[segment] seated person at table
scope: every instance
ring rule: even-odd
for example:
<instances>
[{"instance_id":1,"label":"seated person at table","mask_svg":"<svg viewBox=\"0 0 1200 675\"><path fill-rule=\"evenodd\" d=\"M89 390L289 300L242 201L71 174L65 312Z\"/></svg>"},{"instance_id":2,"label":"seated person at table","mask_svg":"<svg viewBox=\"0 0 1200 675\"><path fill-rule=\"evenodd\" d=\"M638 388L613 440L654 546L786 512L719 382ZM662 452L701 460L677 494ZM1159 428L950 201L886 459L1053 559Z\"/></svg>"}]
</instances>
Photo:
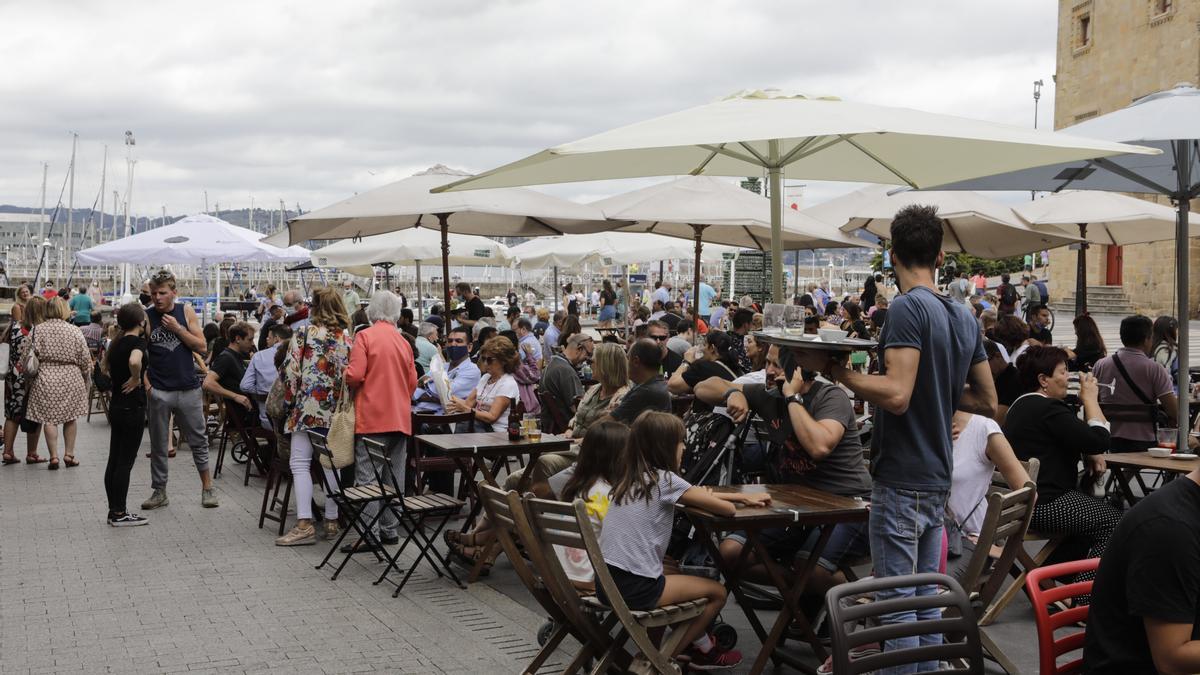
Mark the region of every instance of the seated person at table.
<instances>
[{"instance_id":1,"label":"seated person at table","mask_svg":"<svg viewBox=\"0 0 1200 675\"><path fill-rule=\"evenodd\" d=\"M994 384L996 389L998 405L995 420L998 424L1003 424L1009 407L1025 391L1022 387L1016 366L1008 362L1000 347L996 342L985 338L983 342Z\"/></svg>"},{"instance_id":2,"label":"seated person at table","mask_svg":"<svg viewBox=\"0 0 1200 675\"><path fill-rule=\"evenodd\" d=\"M626 424L631 424L643 411L652 410L671 412L671 398L666 381L660 373L663 348L648 337L635 342L630 348L627 356L629 376L632 384L619 404L612 412L612 417Z\"/></svg>"},{"instance_id":3,"label":"seated person at table","mask_svg":"<svg viewBox=\"0 0 1200 675\"><path fill-rule=\"evenodd\" d=\"M292 333L290 328L281 324L271 326L265 348L258 350L251 359L240 382L240 390L255 399L258 405L260 423L265 429L274 430L266 411L265 399L277 379L278 371L274 364L276 348L279 343L290 341Z\"/></svg>"},{"instance_id":4,"label":"seated person at table","mask_svg":"<svg viewBox=\"0 0 1200 675\"><path fill-rule=\"evenodd\" d=\"M670 330L666 324L660 321L650 321L640 327L644 332L644 336L638 336L636 329L633 336L635 340L643 337L653 340L661 349L662 355L660 371L665 377L670 377L683 362L682 353L676 353L668 348L670 337Z\"/></svg>"},{"instance_id":5,"label":"seated person at table","mask_svg":"<svg viewBox=\"0 0 1200 675\"><path fill-rule=\"evenodd\" d=\"M481 376L479 368L468 358L470 346L469 329L460 326L452 329L446 340L445 356L451 396L466 400L475 388ZM429 376L424 376L419 380L417 388L414 392L413 412L429 414L440 414L444 413L436 388Z\"/></svg>"},{"instance_id":6,"label":"seated person at table","mask_svg":"<svg viewBox=\"0 0 1200 675\"><path fill-rule=\"evenodd\" d=\"M675 335L670 337L667 342L667 348L671 351L683 356L682 355L695 344L695 324L691 321L684 321L677 326L677 331Z\"/></svg>"},{"instance_id":7,"label":"seated person at table","mask_svg":"<svg viewBox=\"0 0 1200 675\"><path fill-rule=\"evenodd\" d=\"M1031 480L1016 456L998 424L993 420L979 415L959 411L954 414L952 422L953 456L952 484L947 504L947 537L957 537L959 541L949 540L950 561L948 574L961 581L975 549L975 545L982 528L987 508L986 499L991 490L994 471L998 469L1011 489L1018 489Z\"/></svg>"},{"instance_id":8,"label":"seated person at table","mask_svg":"<svg viewBox=\"0 0 1200 675\"><path fill-rule=\"evenodd\" d=\"M800 370L791 352L772 345L767 354L767 385L740 385L712 377L696 386L696 397L712 405L725 405L733 420L741 422L751 411L761 417L767 425L770 444L768 455L768 483L795 484L846 497L867 499L871 492L871 480L863 460L863 451L853 407L848 395L838 386L816 381L816 373ZM807 594L819 602L829 588L846 580L838 567L842 561L866 555L869 551L867 522L836 524L809 582ZM795 557L806 557L816 543L820 531L806 528L769 528L760 533L764 543L776 558L789 565ZM746 540L744 533L734 533L721 542L720 551L727 565L736 564ZM746 572L746 579L767 581L766 569L751 556L751 567Z\"/></svg>"},{"instance_id":9,"label":"seated person at table","mask_svg":"<svg viewBox=\"0 0 1200 675\"><path fill-rule=\"evenodd\" d=\"M734 667L741 661L741 654L735 650L721 651L707 631L726 602L726 588L715 580L683 574L664 575L663 556L670 539L677 503L727 516L736 513L735 502L750 506L765 506L771 502L765 493L748 494L714 493L705 488L691 486L677 474L684 445L684 428L680 419L668 413L646 411L639 416L631 428L599 542L608 571L624 601L631 610L642 611L703 598L707 600L703 614L688 625L687 632L679 642L677 652L687 648L692 668L710 669ZM607 602L602 589L598 589L598 599Z\"/></svg>"},{"instance_id":10,"label":"seated person at table","mask_svg":"<svg viewBox=\"0 0 1200 675\"><path fill-rule=\"evenodd\" d=\"M1004 433L1019 459L1026 461L1036 457L1041 462L1037 481L1038 497L1029 528L1041 534L1064 534L1079 538L1087 544L1087 557L1098 557L1104 552L1113 529L1121 518L1121 512L1107 502L1080 491L1077 465L1084 460L1087 477L1100 477L1106 469L1102 456L1110 446L1109 425L1098 403L1098 388L1096 378L1088 374L1081 374L1079 397L1083 408L1083 420L1065 401L1068 384L1066 351L1055 347L1035 346L1027 349L1016 363L1025 393L1010 406L1003 428ZM1088 580L1092 575L1088 572L1077 580Z\"/></svg>"},{"instance_id":11,"label":"seated person at table","mask_svg":"<svg viewBox=\"0 0 1200 675\"><path fill-rule=\"evenodd\" d=\"M561 353L553 355L549 360L542 373L539 385L541 397L546 404L541 411L541 422L543 430L561 433L572 415L576 399L583 394L582 380L576 369L593 355L594 340L588 335L582 333L571 336Z\"/></svg>"},{"instance_id":12,"label":"seated person at table","mask_svg":"<svg viewBox=\"0 0 1200 675\"><path fill-rule=\"evenodd\" d=\"M595 347L592 360L593 376L598 382L587 389L576 409L574 416L567 425L567 435L573 438L582 438L590 426L602 418L611 414L629 389L628 364L625 352L617 344L602 343Z\"/></svg>"},{"instance_id":13,"label":"seated person at table","mask_svg":"<svg viewBox=\"0 0 1200 675\"><path fill-rule=\"evenodd\" d=\"M1093 587L1084 648L1084 672L1102 675L1128 675L1200 672L1200 640L1196 630L1200 611L1200 470L1195 470L1154 491L1128 511L1114 531L1107 551L1103 554Z\"/></svg>"},{"instance_id":14,"label":"seated person at table","mask_svg":"<svg viewBox=\"0 0 1200 675\"><path fill-rule=\"evenodd\" d=\"M707 337L706 344L702 347L693 347L686 351L683 357L684 361L673 373L668 381L668 388L670 393L677 396L691 394L698 383L714 377L727 381L732 381L742 374L737 357L733 351L734 340L727 333L720 331L713 331ZM712 407L703 401L697 400L692 406L692 410L698 413L707 413L712 411Z\"/></svg>"},{"instance_id":15,"label":"seated person at table","mask_svg":"<svg viewBox=\"0 0 1200 675\"><path fill-rule=\"evenodd\" d=\"M534 332L532 324L528 318L521 317L515 320L513 327L517 337L519 347L531 354L536 364L543 360L543 352L541 344Z\"/></svg>"},{"instance_id":16,"label":"seated person at table","mask_svg":"<svg viewBox=\"0 0 1200 675\"><path fill-rule=\"evenodd\" d=\"M1106 388L1100 394L1100 401L1107 404L1144 405L1162 409L1173 428L1177 419L1177 400L1169 373L1165 367L1151 358L1153 342L1153 324L1148 317L1137 315L1124 318L1120 325L1120 336L1123 347L1096 362L1092 371L1100 383L1116 382L1113 390ZM1158 410L1148 410L1143 421L1121 419L1112 421L1112 451L1117 452L1140 452L1156 445L1156 427L1153 416Z\"/></svg>"},{"instance_id":17,"label":"seated person at table","mask_svg":"<svg viewBox=\"0 0 1200 675\"><path fill-rule=\"evenodd\" d=\"M202 384L204 391L221 398L230 400L241 407L243 424L253 424L255 419L250 416L254 408L253 403L241 390L240 386L246 370L245 360L253 350L253 329L248 323L238 322L227 328L228 343L224 350L215 356L205 377Z\"/></svg>"},{"instance_id":18,"label":"seated person at table","mask_svg":"<svg viewBox=\"0 0 1200 675\"><path fill-rule=\"evenodd\" d=\"M475 410L475 431L506 430L511 405L517 401L519 396L518 385L512 374L520 364L514 343L506 338L497 336L488 340L480 350L479 365L482 374L478 383L466 399L452 397L446 412L457 413Z\"/></svg>"}]
</instances>

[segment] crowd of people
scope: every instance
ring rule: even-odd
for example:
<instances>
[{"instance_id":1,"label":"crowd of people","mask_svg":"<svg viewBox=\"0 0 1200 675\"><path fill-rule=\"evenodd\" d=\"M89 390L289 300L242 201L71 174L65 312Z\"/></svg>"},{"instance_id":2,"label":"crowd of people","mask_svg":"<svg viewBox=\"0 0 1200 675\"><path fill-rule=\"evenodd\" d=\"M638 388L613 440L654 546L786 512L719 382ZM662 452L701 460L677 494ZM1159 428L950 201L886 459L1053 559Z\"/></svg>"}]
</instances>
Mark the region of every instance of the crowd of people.
<instances>
[{"instance_id":1,"label":"crowd of people","mask_svg":"<svg viewBox=\"0 0 1200 675\"><path fill-rule=\"evenodd\" d=\"M14 464L18 430L27 434L25 463L76 467L76 420L88 412L90 386L107 391L111 438L104 480L111 526L145 525L148 520L126 508L130 476L147 425L150 433L151 492L141 509L167 508L168 458L186 445L199 478L201 506L218 507L209 461L209 404L274 432L291 473L296 497L296 523L274 543L294 547L337 536L342 523L333 498L314 514L313 448L307 431L328 432L342 397L353 397L356 446L352 478L323 467L325 485L373 483L379 470L415 491L453 492L453 474L409 472L409 444L414 433L505 430L514 414L535 417L544 432L565 434L577 443L504 478L510 489L528 472L530 489L539 496L587 500L610 573L631 610L705 598L711 620L725 603L724 586L678 573L668 549L675 503L727 513L735 504L682 478L715 417L757 421L764 434L741 453L745 473L768 483L798 484L872 504L868 522L837 524L821 553L801 605L815 613L847 563L869 556L877 578L943 570L960 575L983 525L982 505L998 470L1011 488L1034 482L1038 494L1031 525L1040 534L1066 536L1065 556L1102 558L1093 596L1098 636L1127 630L1129 612L1146 618L1136 640L1115 645L1089 636L1087 656L1098 672L1133 672L1148 661L1200 667L1180 626L1191 623L1200 593L1200 577L1189 564L1200 560L1200 538L1190 516L1163 523L1161 513L1200 502L1200 472L1156 492L1128 513L1097 494L1106 451L1135 452L1155 446L1157 425L1188 424L1176 415L1177 321L1133 315L1120 322L1121 347L1110 352L1091 316L1075 317L1073 347L1055 346L1039 280L1026 275L1021 292L1004 277L994 294L964 273L938 284L942 225L933 208L909 206L893 218L890 255L895 289L877 275L858 294L835 298L826 284L813 284L792 301L803 308L805 330L841 329L847 336L876 339L879 347L865 365L819 351L784 349L754 339L763 322L762 307L750 296L735 302L703 283L697 308L660 281L644 303L606 280L589 298L567 286L561 311L536 308L511 292L505 317L497 317L468 283L456 285L457 306L416 319L404 296L378 289L364 302L352 286L264 292L254 325L228 314L205 326L190 304L178 302L174 275L163 270L145 281L138 301L120 305L107 328L86 289L46 298L20 286L8 336L3 463ZM762 533L768 554L786 565L808 556L819 540L814 529L782 527ZM740 653L718 647L701 622L679 645L694 666L721 668L738 664ZM473 565L492 551L493 525L483 517L471 531L446 535L451 554ZM726 566L745 559L747 580L769 579L758 551L745 555L746 534L732 531L719 544ZM385 511L369 537L348 541L348 553L397 543L401 523ZM412 413L470 416L459 427L414 427ZM1183 543L1180 555L1153 556L1146 529ZM564 555L563 564L580 587L593 587L587 559ZM1144 405L1156 414L1108 419L1108 405ZM934 587L880 590L876 600L933 593ZM895 650L939 639L927 635L866 647ZM1153 577L1173 593L1174 602L1148 602L1168 595L1133 578ZM889 623L933 618L934 609L885 617ZM387 465L376 467L363 441L382 444ZM761 493L732 498L748 506L764 506L770 498ZM591 306L601 331L584 330L579 319ZM867 455L862 405L874 410ZM1033 458L1041 464L1035 483L1024 466ZM36 452L43 437L49 457Z\"/></svg>"}]
</instances>

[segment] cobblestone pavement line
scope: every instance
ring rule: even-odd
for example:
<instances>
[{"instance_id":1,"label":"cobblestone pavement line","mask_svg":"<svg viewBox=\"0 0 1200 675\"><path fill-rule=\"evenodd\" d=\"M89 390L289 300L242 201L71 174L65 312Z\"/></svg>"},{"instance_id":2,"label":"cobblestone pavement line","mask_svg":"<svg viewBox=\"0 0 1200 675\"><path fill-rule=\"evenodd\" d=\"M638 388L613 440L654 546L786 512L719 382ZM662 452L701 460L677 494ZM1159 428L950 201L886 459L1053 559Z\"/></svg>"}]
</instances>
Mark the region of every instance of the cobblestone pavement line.
<instances>
[{"instance_id":1,"label":"cobblestone pavement line","mask_svg":"<svg viewBox=\"0 0 1200 675\"><path fill-rule=\"evenodd\" d=\"M256 529L262 481L242 487L244 466L228 462L216 485L221 507L203 510L199 502L199 482L185 452L170 461L169 507L145 513L151 524L137 528L108 527L103 482L109 431L101 416L86 424L81 419L77 452L81 467L49 472L45 464L0 466L0 670L4 673L114 672L125 673L219 672L347 673L352 672L431 673L516 672L537 649L533 634L543 617L484 583L461 590L422 566L396 600L389 585L372 585L382 566L364 557L351 563L337 581L330 581L331 569L314 570L329 544L286 549L273 546L274 529ZM148 439L144 441L134 471L128 504L135 513L149 491Z\"/></svg>"}]
</instances>

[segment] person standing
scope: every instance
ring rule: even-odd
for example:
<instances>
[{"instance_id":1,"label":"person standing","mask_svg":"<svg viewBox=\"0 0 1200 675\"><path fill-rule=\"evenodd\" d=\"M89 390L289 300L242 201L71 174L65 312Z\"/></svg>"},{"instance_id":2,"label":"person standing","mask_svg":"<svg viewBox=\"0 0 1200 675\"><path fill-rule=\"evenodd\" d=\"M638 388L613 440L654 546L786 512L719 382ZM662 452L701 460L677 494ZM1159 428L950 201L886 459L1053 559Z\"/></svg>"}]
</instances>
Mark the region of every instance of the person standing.
<instances>
[{"instance_id":1,"label":"person standing","mask_svg":"<svg viewBox=\"0 0 1200 675\"><path fill-rule=\"evenodd\" d=\"M610 280L606 279L602 281L602 289L600 293L600 308L598 316L599 327L604 328L611 328L618 315L618 295L614 290Z\"/></svg>"},{"instance_id":2,"label":"person standing","mask_svg":"<svg viewBox=\"0 0 1200 675\"><path fill-rule=\"evenodd\" d=\"M352 280L346 279L343 283L344 291L343 296L343 300L348 312L352 313L356 311L360 308L361 301L360 297L355 288Z\"/></svg>"},{"instance_id":3,"label":"person standing","mask_svg":"<svg viewBox=\"0 0 1200 675\"><path fill-rule=\"evenodd\" d=\"M126 505L130 475L144 434L146 417L146 393L144 373L147 346L144 335L145 311L136 303L127 303L118 310L116 320L121 333L105 354L106 367L113 383L109 408L110 432L109 455L104 476L104 482L108 503L108 524L114 527L128 527L148 524L148 519L128 511Z\"/></svg>"},{"instance_id":4,"label":"person standing","mask_svg":"<svg viewBox=\"0 0 1200 675\"><path fill-rule=\"evenodd\" d=\"M891 224L892 260L902 294L892 304L888 320L879 336L880 374L864 374L847 367L842 358L814 350L798 350L801 367L824 372L831 381L842 384L877 408L871 462L873 481L869 533L877 578L939 571L944 517L952 473L951 416L958 409L990 417L996 414L996 394L977 322L967 307L936 293L936 272L942 265L943 223L932 206L912 205L899 210ZM882 617L884 624L937 619L941 613L935 609L898 613ZM937 590L935 586L881 590L875 599L932 595ZM885 651L941 642L940 634L886 641ZM933 670L937 666L926 662L915 670Z\"/></svg>"},{"instance_id":5,"label":"person standing","mask_svg":"<svg viewBox=\"0 0 1200 675\"><path fill-rule=\"evenodd\" d=\"M1023 309L1027 318L1031 315L1035 307L1042 304L1042 297L1039 289L1031 280L1029 275L1023 275L1022 279L1023 293Z\"/></svg>"},{"instance_id":6,"label":"person standing","mask_svg":"<svg viewBox=\"0 0 1200 675\"><path fill-rule=\"evenodd\" d=\"M284 427L291 439L289 464L295 489L297 522L293 529L274 541L278 547L316 544L316 529L313 523L312 502L314 488L311 471L313 449L307 432L311 430L320 433L326 433L342 394L342 378L349 361L350 346L347 334L349 319L341 296L333 288L324 287L314 290L310 324L296 331L290 344L284 376L284 400L290 410ZM338 508L336 503L326 495L324 532L327 539L335 537L338 531ZM322 467L327 481L332 485L338 481L335 471Z\"/></svg>"},{"instance_id":7,"label":"person standing","mask_svg":"<svg viewBox=\"0 0 1200 675\"><path fill-rule=\"evenodd\" d=\"M1001 282L997 289L997 298L999 303L998 314L1014 314L1020 297L1015 287L1010 281L1010 275L1006 273L1001 275Z\"/></svg>"},{"instance_id":8,"label":"person standing","mask_svg":"<svg viewBox=\"0 0 1200 675\"><path fill-rule=\"evenodd\" d=\"M975 275L971 279L973 285L975 290L975 295L980 296L984 296L986 293L987 278L981 271L977 271Z\"/></svg>"},{"instance_id":9,"label":"person standing","mask_svg":"<svg viewBox=\"0 0 1200 675\"><path fill-rule=\"evenodd\" d=\"M16 323L22 321L25 307L30 298L34 296L28 284L22 284L17 287L15 300L11 312L12 322Z\"/></svg>"},{"instance_id":10,"label":"person standing","mask_svg":"<svg viewBox=\"0 0 1200 675\"><path fill-rule=\"evenodd\" d=\"M962 270L958 278L951 280L948 285L948 293L950 298L955 301L965 305L969 304L967 299L971 294L971 285L968 279L966 270Z\"/></svg>"},{"instance_id":11,"label":"person standing","mask_svg":"<svg viewBox=\"0 0 1200 675\"><path fill-rule=\"evenodd\" d=\"M150 510L167 506L169 502L167 494L170 425L172 416L191 450L193 461L201 481L201 505L206 508L217 508L219 504L214 492L208 459L208 443L201 382L196 370L193 354L205 354L206 346L199 318L190 304L176 302L176 279L172 273L164 270L155 274L149 281L152 304L146 311L149 328L148 345L148 377L150 385L147 404L151 445L151 479L152 494L142 505L142 509Z\"/></svg>"},{"instance_id":12,"label":"person standing","mask_svg":"<svg viewBox=\"0 0 1200 675\"><path fill-rule=\"evenodd\" d=\"M872 274L867 276L864 282L863 292L860 297L862 307L869 308L875 304L875 300L878 294L878 281L882 280L881 275L876 274Z\"/></svg>"},{"instance_id":13,"label":"person standing","mask_svg":"<svg viewBox=\"0 0 1200 675\"><path fill-rule=\"evenodd\" d=\"M87 383L91 373L92 361L85 341L78 328L68 323L71 311L66 301L57 296L48 303L45 322L34 326L25 348L34 352L40 362L40 367L30 386L27 418L42 425L50 457L48 468L54 470L59 468L57 445L59 435L57 425L61 425L65 445L63 462L68 468L79 465L74 453L77 428L76 419L87 413Z\"/></svg>"},{"instance_id":14,"label":"person standing","mask_svg":"<svg viewBox=\"0 0 1200 675\"><path fill-rule=\"evenodd\" d=\"M376 291L366 310L371 326L357 333L344 378L353 393L355 404L355 483L360 486L377 483L377 470L385 476L390 473L398 485L405 485L406 443L412 432L411 402L417 379L414 357L409 344L395 327L401 309L399 297L388 291ZM379 504L375 502L363 508L362 519L372 524L372 538L368 541L358 540L343 547L343 552L361 552L377 550L379 546L397 543L399 521L390 509L385 509L376 522ZM368 453L367 440L381 443L389 463L380 467Z\"/></svg>"},{"instance_id":15,"label":"person standing","mask_svg":"<svg viewBox=\"0 0 1200 675\"><path fill-rule=\"evenodd\" d=\"M46 300L40 296L32 296L27 299L19 323L14 314L8 337L9 350L9 368L5 378L4 465L18 463L14 454L17 433L20 429L26 433L27 445L26 464L45 463L47 459L37 455L36 448L42 430L39 425L26 418L29 388L31 383L21 370L21 351L31 333L32 326L45 320Z\"/></svg>"},{"instance_id":16,"label":"person standing","mask_svg":"<svg viewBox=\"0 0 1200 675\"><path fill-rule=\"evenodd\" d=\"M73 311L73 316L70 321L78 326L83 326L91 323L91 316L93 309L93 301L90 295L88 295L88 287L85 283L78 286L78 293L69 300L69 308Z\"/></svg>"},{"instance_id":17,"label":"person standing","mask_svg":"<svg viewBox=\"0 0 1200 675\"><path fill-rule=\"evenodd\" d=\"M466 311L466 316L459 316L459 323L473 329L477 321L485 316L485 305L478 295L467 282L461 282L456 285L456 292Z\"/></svg>"}]
</instances>

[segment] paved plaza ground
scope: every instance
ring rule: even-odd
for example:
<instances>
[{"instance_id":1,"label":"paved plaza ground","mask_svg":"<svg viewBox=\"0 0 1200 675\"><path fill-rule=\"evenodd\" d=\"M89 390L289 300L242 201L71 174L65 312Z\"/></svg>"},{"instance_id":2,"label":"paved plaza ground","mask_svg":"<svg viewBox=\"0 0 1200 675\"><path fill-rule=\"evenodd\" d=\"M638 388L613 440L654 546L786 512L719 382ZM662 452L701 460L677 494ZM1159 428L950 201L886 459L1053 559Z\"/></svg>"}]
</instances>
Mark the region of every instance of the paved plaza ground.
<instances>
[{"instance_id":1,"label":"paved plaza ground","mask_svg":"<svg viewBox=\"0 0 1200 675\"><path fill-rule=\"evenodd\" d=\"M148 513L150 526L119 529L106 526L102 479L109 429L100 415L89 424L81 421L77 455L83 465L50 473L44 464L0 467L0 671L7 673L111 672L464 673L517 673L536 649L535 632L543 619L504 560L497 564L490 577L463 591L421 567L399 598L393 600L390 587L371 585L381 568L371 559L352 562L337 581L329 581L330 571L313 569L327 549L324 545L286 549L273 546L274 530L256 528L262 481L242 487L243 467L230 465L216 483L221 507L209 510L200 507L198 480L186 452L171 460L170 507ZM1019 598L991 631L1025 672L1036 672L1036 642L1029 605ZM758 645L739 608L731 604L723 616L739 629L740 645L749 658L737 672L746 672ZM139 453L129 494L133 511L149 493L149 460ZM561 649L551 662L542 672L558 672L568 658Z\"/></svg>"}]
</instances>

